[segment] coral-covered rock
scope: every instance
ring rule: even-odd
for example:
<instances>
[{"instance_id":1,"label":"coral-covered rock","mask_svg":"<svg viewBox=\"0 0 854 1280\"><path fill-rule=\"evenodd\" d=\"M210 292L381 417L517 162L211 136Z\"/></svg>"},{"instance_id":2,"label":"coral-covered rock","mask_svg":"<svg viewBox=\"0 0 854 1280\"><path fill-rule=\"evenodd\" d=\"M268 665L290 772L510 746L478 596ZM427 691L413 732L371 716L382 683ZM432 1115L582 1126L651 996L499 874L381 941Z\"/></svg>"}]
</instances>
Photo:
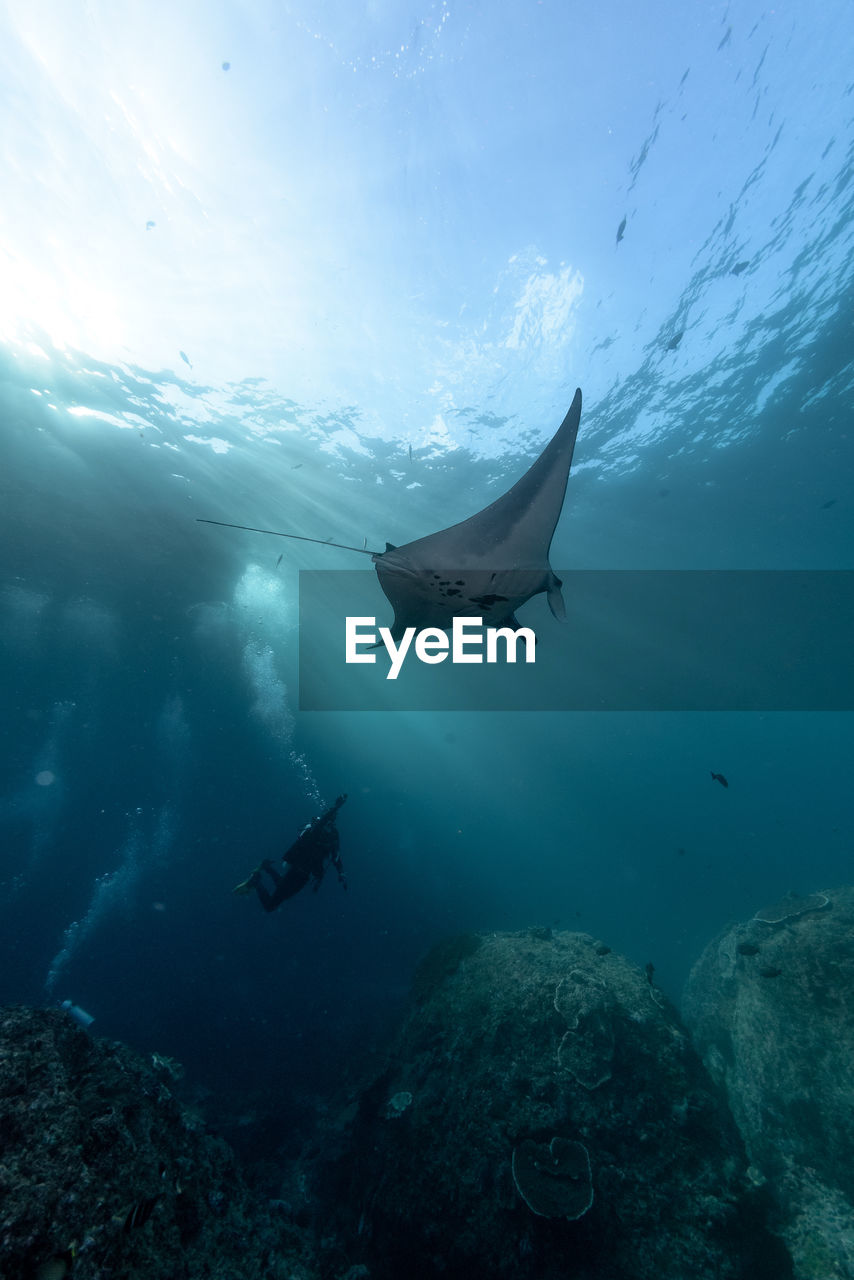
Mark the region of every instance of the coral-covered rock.
<instances>
[{"instance_id":1,"label":"coral-covered rock","mask_svg":"<svg viewBox=\"0 0 854 1280\"><path fill-rule=\"evenodd\" d=\"M313 1192L323 1210L322 1229L345 1242L350 1260L368 1266L374 1280L427 1276L552 1280L737 1280L787 1276L786 1254L764 1229L736 1128L671 1007L645 974L586 935L540 930L451 940L428 956L415 980L413 1005L385 1067L344 1108L313 1153Z\"/></svg>"},{"instance_id":2,"label":"coral-covered rock","mask_svg":"<svg viewBox=\"0 0 854 1280\"><path fill-rule=\"evenodd\" d=\"M176 1100L173 1089L177 1065L155 1054L148 1062L121 1044L94 1039L59 1010L0 1009L0 1261L3 1280L61 1279L70 1270L75 1280L213 1278L236 1280L308 1280L313 1274L298 1230L252 1200L226 1143L205 1133L202 1123Z\"/></svg>"},{"instance_id":3,"label":"coral-covered rock","mask_svg":"<svg viewBox=\"0 0 854 1280\"><path fill-rule=\"evenodd\" d=\"M690 975L684 998L684 1014L711 1074L725 1087L732 1111L745 1141L755 1181L765 1184L776 1206L777 1229L788 1244L798 1280L854 1280L854 1009L854 888L842 888L802 898L792 895L758 912L751 921L730 927L706 949Z\"/></svg>"},{"instance_id":4,"label":"coral-covered rock","mask_svg":"<svg viewBox=\"0 0 854 1280\"><path fill-rule=\"evenodd\" d=\"M513 1150L511 1166L516 1188L530 1209L538 1215L548 1217L565 1217L569 1220L576 1220L589 1210L593 1201L591 1169L587 1150L581 1143L555 1137L548 1143L539 1144L527 1138Z\"/></svg>"}]
</instances>

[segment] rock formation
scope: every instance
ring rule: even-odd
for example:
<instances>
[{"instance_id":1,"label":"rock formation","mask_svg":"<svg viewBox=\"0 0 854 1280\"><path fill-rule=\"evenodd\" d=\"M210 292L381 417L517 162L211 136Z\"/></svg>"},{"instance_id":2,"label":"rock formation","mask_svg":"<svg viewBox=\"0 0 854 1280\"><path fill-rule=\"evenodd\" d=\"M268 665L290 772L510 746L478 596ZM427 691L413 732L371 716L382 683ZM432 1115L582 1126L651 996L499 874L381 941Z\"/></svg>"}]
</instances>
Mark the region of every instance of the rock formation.
<instances>
[{"instance_id":1,"label":"rock formation","mask_svg":"<svg viewBox=\"0 0 854 1280\"><path fill-rule=\"evenodd\" d=\"M519 934L466 935L441 944L426 959L416 977L414 1003L387 1062L330 1123L311 1153L315 1199L324 1206L324 1227L346 1243L350 1261L367 1267L374 1280L419 1276L608 1280L755 1280L789 1274L784 1252L761 1226L760 1195L749 1185L741 1140L720 1096L689 1042L677 1015L647 975L587 935L538 929Z\"/></svg>"},{"instance_id":2,"label":"rock formation","mask_svg":"<svg viewBox=\"0 0 854 1280\"><path fill-rule=\"evenodd\" d=\"M0 1009L0 1272L5 1280L99 1280L120 1277L148 1280L184 1277L231 1280L311 1280L316 1275L301 1234L293 1224L250 1195L226 1143L205 1133L203 1123L173 1095L178 1065L156 1054L147 1061L121 1044L93 1038L59 1010Z\"/></svg>"},{"instance_id":3,"label":"rock formation","mask_svg":"<svg viewBox=\"0 0 854 1280\"><path fill-rule=\"evenodd\" d=\"M793 894L758 911L752 920L732 926L708 946L691 973L684 998L684 1014L711 1075L725 1089L751 1162L750 1174L756 1185L764 1185L775 1207L774 1225L790 1249L797 1280L854 1280L854 924L854 889L843 888L801 898Z\"/></svg>"}]
</instances>

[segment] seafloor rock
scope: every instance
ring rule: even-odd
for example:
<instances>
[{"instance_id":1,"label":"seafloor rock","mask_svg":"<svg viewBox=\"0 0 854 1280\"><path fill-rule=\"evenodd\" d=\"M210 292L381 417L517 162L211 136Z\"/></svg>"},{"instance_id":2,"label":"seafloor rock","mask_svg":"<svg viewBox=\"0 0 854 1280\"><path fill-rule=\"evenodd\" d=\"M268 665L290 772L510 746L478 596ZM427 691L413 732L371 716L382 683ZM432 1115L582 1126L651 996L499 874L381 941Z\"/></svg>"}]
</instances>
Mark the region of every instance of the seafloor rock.
<instances>
[{"instance_id":1,"label":"seafloor rock","mask_svg":"<svg viewBox=\"0 0 854 1280\"><path fill-rule=\"evenodd\" d=\"M176 1064L155 1055L149 1063L122 1045L92 1038L58 1010L0 1009L0 1272L4 1280L58 1280L70 1271L74 1280L103 1280L134 1276L134 1280L216 1280L307 1280L315 1274L298 1228L250 1197L226 1143L205 1133L202 1123L173 1097Z\"/></svg>"},{"instance_id":2,"label":"seafloor rock","mask_svg":"<svg viewBox=\"0 0 854 1280\"><path fill-rule=\"evenodd\" d=\"M684 999L684 1014L712 1076L726 1088L732 1112L743 1136L756 1182L765 1181L776 1208L775 1227L789 1246L798 1280L832 1280L839 1277L854 1278L854 935L854 888L843 888L801 899L793 895L761 910L749 922L732 926L707 948L690 975Z\"/></svg>"},{"instance_id":3,"label":"seafloor rock","mask_svg":"<svg viewBox=\"0 0 854 1280\"><path fill-rule=\"evenodd\" d=\"M341 1112L311 1153L314 1200L325 1208L319 1226L341 1242L351 1263L367 1266L374 1280L421 1276L601 1280L753 1280L790 1275L786 1253L762 1226L761 1194L748 1183L742 1145L726 1107L688 1041L675 1012L643 973L586 935L537 930L522 934L467 935L442 944L427 957L416 978L414 1004L393 1049L389 1063Z\"/></svg>"}]
</instances>

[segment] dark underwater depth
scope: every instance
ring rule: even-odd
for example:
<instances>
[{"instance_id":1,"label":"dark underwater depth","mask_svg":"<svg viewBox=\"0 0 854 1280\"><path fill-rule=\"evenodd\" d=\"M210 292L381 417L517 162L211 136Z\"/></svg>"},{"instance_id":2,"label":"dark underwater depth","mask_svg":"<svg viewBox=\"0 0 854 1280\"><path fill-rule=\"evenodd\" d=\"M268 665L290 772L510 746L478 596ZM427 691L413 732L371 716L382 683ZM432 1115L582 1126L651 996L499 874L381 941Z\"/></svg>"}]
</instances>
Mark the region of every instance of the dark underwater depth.
<instances>
[{"instance_id":1,"label":"dark underwater depth","mask_svg":"<svg viewBox=\"0 0 854 1280\"><path fill-rule=\"evenodd\" d=\"M409 5L228 5L216 20L155 5L150 22L94 5L76 68L60 23L41 34L22 8L3 18L1 173L11 197L0 219L0 591L0 1126L9 1195L61 1175L22 1160L45 1136L79 1159L53 1200L21 1195L2 1223L10 1277L195 1275L611 1277L854 1277L854 1143L836 1112L850 1082L852 782L850 619L838 614L838 708L568 711L573 570L854 570L854 92L851 11L661 11L658 36L624 5L594 16L537 4ZM567 492L550 553L571 617L561 624L539 594L518 611L554 675L553 708L437 710L346 710L347 672L318 673L330 711L300 708L300 665L315 652L300 619L300 572L372 568L352 551L199 522L228 522L366 550L408 543L480 512L522 476L559 427L580 384L585 397ZM332 870L270 913L235 888L345 792L337 823L346 887ZM656 630L656 661L676 671L687 661L679 625ZM749 1026L780 1048L780 1078L757 1098L749 1082L771 1071ZM95 1205L124 1147L134 1166L99 1221ZM374 575L365 574L365 612L388 626L394 613ZM21 1100L49 1095L58 1105L40 1131ZM622 651L642 665L650 636L621 633ZM60 1006L69 1000L95 1019L84 1032ZM840 1049L838 1065L812 1078L808 1064ZM87 1208L76 1225L68 1188L79 1184Z\"/></svg>"}]
</instances>

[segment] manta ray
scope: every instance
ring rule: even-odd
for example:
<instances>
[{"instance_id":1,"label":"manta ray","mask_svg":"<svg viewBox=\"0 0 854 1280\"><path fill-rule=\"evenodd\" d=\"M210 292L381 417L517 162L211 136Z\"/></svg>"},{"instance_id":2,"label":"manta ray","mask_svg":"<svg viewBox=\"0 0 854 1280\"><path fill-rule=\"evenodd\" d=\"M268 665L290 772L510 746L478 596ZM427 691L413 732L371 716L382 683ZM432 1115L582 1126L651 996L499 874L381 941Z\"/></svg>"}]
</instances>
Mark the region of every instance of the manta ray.
<instances>
[{"instance_id":1,"label":"manta ray","mask_svg":"<svg viewBox=\"0 0 854 1280\"><path fill-rule=\"evenodd\" d=\"M529 469L508 491L478 513L452 526L399 546L388 543L382 553L293 534L198 518L202 522L333 546L371 556L382 590L395 611L391 636L398 643L408 627L449 629L455 617L480 617L486 626L519 628L515 610L537 594L546 593L551 612L558 620L566 617L560 581L549 564L549 550L563 504L581 414L582 392L577 388L569 411L552 439Z\"/></svg>"}]
</instances>

